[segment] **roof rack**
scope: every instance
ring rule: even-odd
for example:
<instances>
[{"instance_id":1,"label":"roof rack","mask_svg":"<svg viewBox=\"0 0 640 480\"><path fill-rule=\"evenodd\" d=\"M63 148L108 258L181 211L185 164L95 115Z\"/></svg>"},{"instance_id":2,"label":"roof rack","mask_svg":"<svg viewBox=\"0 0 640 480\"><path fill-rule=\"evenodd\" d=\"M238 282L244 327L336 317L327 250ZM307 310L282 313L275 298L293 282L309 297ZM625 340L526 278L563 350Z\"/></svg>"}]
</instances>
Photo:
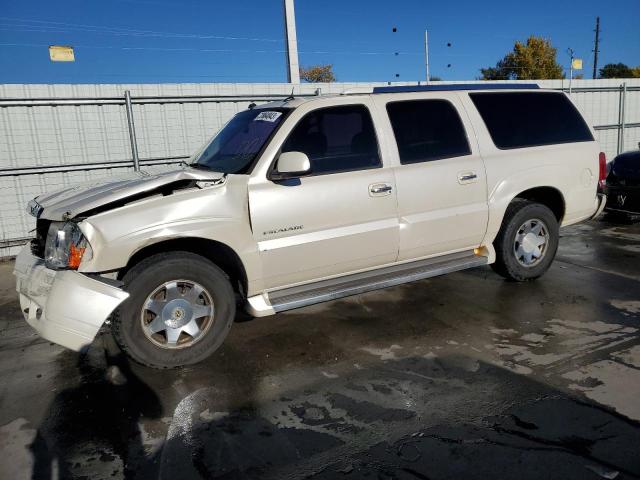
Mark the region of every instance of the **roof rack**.
<instances>
[{"instance_id":1,"label":"roof rack","mask_svg":"<svg viewBox=\"0 0 640 480\"><path fill-rule=\"evenodd\" d=\"M372 93L397 93L410 92L433 91L448 91L471 90L485 90L524 89L540 89L539 85L534 83L519 83L515 84L499 83L486 83L482 84L475 83L471 84L454 84L432 85L398 86L390 86L374 87Z\"/></svg>"}]
</instances>

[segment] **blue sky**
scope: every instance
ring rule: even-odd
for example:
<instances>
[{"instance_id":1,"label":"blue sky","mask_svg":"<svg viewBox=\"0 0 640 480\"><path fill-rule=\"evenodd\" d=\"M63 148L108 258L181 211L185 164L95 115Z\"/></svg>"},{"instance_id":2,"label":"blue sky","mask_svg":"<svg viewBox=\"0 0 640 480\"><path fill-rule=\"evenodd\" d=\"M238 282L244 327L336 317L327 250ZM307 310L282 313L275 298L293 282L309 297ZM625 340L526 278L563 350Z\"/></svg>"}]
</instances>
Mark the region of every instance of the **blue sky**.
<instances>
[{"instance_id":1,"label":"blue sky","mask_svg":"<svg viewBox=\"0 0 640 480\"><path fill-rule=\"evenodd\" d=\"M146 83L169 82L286 82L281 0L237 0L233 2L213 0L29 0L4 2L0 14L0 83ZM567 47L571 47L585 62L585 78L591 77L595 16L601 16L601 51L599 64L623 62L633 66L640 65L640 0L603 0L515 2L511 0L430 2L423 0L397 0L393 2L373 0L296 0L296 15L301 65L333 63L338 81L411 81L424 79L424 29L429 29L431 74L450 80L475 79L481 67L492 65L513 47L514 41L535 34L550 38L563 65L568 64ZM49 44L73 45L76 56L75 63L51 63L46 49Z\"/></svg>"}]
</instances>

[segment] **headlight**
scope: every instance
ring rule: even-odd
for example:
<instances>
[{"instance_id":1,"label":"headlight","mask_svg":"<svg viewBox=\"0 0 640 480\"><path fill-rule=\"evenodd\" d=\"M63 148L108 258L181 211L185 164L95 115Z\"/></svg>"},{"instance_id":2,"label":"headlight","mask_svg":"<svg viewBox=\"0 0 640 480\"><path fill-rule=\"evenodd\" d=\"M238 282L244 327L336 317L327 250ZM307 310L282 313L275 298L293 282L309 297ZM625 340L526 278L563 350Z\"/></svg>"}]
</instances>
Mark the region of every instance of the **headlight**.
<instances>
[{"instance_id":1,"label":"headlight","mask_svg":"<svg viewBox=\"0 0 640 480\"><path fill-rule=\"evenodd\" d=\"M92 250L77 224L73 222L52 222L49 228L46 241L44 255L45 261L45 265L49 268L57 270L64 269L78 269L82 260L90 260L92 257Z\"/></svg>"}]
</instances>

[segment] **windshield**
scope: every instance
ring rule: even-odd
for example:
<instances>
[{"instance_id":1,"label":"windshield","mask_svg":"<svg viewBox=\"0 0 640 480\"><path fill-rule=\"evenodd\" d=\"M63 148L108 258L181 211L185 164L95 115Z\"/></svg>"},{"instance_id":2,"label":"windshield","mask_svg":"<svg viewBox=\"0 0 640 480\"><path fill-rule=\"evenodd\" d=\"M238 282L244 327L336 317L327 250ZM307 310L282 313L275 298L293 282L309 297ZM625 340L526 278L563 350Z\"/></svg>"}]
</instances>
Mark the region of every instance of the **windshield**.
<instances>
[{"instance_id":1,"label":"windshield","mask_svg":"<svg viewBox=\"0 0 640 480\"><path fill-rule=\"evenodd\" d=\"M275 108L266 110L262 109L246 110L234 116L201 151L194 156L193 166L230 174L237 173L246 173L263 147L281 123L286 115L287 110Z\"/></svg>"}]
</instances>

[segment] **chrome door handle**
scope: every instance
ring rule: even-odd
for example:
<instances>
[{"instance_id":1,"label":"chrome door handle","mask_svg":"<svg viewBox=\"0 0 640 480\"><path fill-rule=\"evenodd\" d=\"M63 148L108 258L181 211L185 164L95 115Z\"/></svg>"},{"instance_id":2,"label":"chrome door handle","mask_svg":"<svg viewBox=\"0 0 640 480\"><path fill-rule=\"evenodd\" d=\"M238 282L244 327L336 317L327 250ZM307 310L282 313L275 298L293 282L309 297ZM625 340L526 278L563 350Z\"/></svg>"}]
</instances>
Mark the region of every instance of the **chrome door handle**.
<instances>
[{"instance_id":1,"label":"chrome door handle","mask_svg":"<svg viewBox=\"0 0 640 480\"><path fill-rule=\"evenodd\" d=\"M369 191L371 195L376 196L382 196L390 194L392 191L392 186L388 184L382 183L378 183L380 184L373 184L369 186Z\"/></svg>"},{"instance_id":2,"label":"chrome door handle","mask_svg":"<svg viewBox=\"0 0 640 480\"><path fill-rule=\"evenodd\" d=\"M469 182L473 181L477 179L477 174L473 173L474 172L470 172L468 173L463 173L458 175L458 178L459 182Z\"/></svg>"}]
</instances>

